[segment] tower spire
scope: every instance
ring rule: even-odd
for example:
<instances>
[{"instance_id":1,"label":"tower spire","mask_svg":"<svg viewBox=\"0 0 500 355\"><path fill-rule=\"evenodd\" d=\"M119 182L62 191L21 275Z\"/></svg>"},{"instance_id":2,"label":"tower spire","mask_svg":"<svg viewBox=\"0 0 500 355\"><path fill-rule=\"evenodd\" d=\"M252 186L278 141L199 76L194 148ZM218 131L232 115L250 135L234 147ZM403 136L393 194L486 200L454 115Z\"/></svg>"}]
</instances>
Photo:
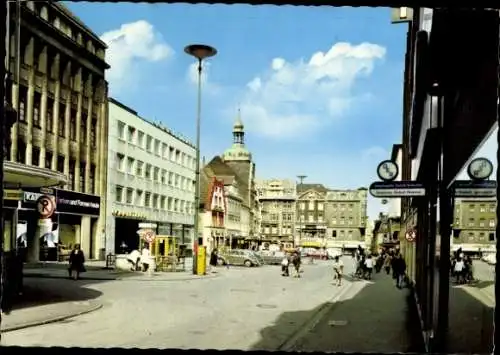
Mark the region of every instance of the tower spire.
<instances>
[{"instance_id":1,"label":"tower spire","mask_svg":"<svg viewBox=\"0 0 500 355\"><path fill-rule=\"evenodd\" d=\"M243 145L244 143L244 127L243 123L241 119L241 111L240 106L238 103L237 115L233 128L233 143L235 144L239 144Z\"/></svg>"}]
</instances>

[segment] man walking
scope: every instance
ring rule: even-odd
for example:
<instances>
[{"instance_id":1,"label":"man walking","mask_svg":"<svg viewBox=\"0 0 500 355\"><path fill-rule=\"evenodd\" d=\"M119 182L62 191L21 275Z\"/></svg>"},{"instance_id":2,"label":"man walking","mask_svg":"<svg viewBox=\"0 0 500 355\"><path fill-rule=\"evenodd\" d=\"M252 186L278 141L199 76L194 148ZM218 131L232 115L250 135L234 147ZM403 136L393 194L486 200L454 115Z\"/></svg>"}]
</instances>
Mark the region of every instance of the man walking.
<instances>
[{"instance_id":1,"label":"man walking","mask_svg":"<svg viewBox=\"0 0 500 355\"><path fill-rule=\"evenodd\" d=\"M342 261L343 260L340 260L339 256L335 256L334 261L333 267L334 271L334 278L338 279L337 280L337 286L341 286L342 284L342 280L344 265Z\"/></svg>"},{"instance_id":2,"label":"man walking","mask_svg":"<svg viewBox=\"0 0 500 355\"><path fill-rule=\"evenodd\" d=\"M406 274L406 264L404 259L400 253L399 253L394 256L393 265L393 269L394 275L396 279L396 287L400 289L403 287L404 278Z\"/></svg>"},{"instance_id":3,"label":"man walking","mask_svg":"<svg viewBox=\"0 0 500 355\"><path fill-rule=\"evenodd\" d=\"M371 255L368 255L365 260L365 279L370 280L372 276L374 263L373 264L373 259Z\"/></svg>"}]
</instances>

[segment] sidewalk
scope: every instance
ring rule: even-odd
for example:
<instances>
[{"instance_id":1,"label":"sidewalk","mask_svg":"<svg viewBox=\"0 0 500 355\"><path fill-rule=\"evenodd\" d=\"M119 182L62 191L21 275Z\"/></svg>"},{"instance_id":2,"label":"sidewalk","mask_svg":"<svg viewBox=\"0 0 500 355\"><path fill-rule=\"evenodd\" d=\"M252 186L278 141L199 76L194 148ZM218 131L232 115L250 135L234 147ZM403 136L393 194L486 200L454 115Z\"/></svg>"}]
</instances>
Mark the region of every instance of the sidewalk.
<instances>
[{"instance_id":1,"label":"sidewalk","mask_svg":"<svg viewBox=\"0 0 500 355\"><path fill-rule=\"evenodd\" d=\"M310 331L296 341L292 351L345 352L401 353L410 352L420 352L424 350L417 311L415 307L409 289L400 290L396 288L391 277L381 273L374 275L373 282L361 281L355 281L349 286L343 286L350 288L338 302L330 304L325 314Z\"/></svg>"}]
</instances>

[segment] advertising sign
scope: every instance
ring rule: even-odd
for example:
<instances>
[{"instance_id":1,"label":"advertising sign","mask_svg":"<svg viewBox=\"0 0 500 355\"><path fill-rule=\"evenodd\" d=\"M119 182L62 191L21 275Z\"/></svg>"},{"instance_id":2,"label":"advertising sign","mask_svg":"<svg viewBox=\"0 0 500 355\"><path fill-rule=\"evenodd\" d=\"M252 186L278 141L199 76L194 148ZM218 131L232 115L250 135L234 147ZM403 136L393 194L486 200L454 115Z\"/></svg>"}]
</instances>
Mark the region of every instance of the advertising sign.
<instances>
[{"instance_id":1,"label":"advertising sign","mask_svg":"<svg viewBox=\"0 0 500 355\"><path fill-rule=\"evenodd\" d=\"M62 213L85 215L91 215L98 216L100 208L100 198L99 196L75 192L71 191L61 190L56 190L57 208L57 212Z\"/></svg>"},{"instance_id":2,"label":"advertising sign","mask_svg":"<svg viewBox=\"0 0 500 355\"><path fill-rule=\"evenodd\" d=\"M196 259L196 274L199 275L205 275L206 273L206 247L204 246L198 246L197 250Z\"/></svg>"}]
</instances>

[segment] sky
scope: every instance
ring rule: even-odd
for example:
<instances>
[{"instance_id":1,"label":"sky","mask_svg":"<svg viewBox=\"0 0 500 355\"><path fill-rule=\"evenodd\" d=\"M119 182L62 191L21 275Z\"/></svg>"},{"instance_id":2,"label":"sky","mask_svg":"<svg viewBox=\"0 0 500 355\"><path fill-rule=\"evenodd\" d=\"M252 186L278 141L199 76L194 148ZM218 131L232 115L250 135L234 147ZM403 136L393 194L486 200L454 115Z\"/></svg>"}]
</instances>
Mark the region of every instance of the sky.
<instances>
[{"instance_id":1,"label":"sky","mask_svg":"<svg viewBox=\"0 0 500 355\"><path fill-rule=\"evenodd\" d=\"M137 111L142 117L159 122L194 141L196 125L196 99L197 81L195 60L184 53L184 46L195 43L208 44L217 48L218 54L205 62L202 80L202 107L201 154L209 161L213 156L222 154L232 143L232 126L239 108L245 128L245 141L256 165L256 176L261 179L277 178L296 179L296 175L307 175L306 183L321 183L330 188L353 188L366 187L377 179L375 170L379 162L390 157L392 145L401 141L403 71L407 26L390 24L390 9L378 8L355 8L229 5L65 3L69 8L108 44L107 61L112 67L106 74L110 87L110 96ZM370 197L368 204L369 217L377 216L383 205Z\"/></svg>"}]
</instances>

